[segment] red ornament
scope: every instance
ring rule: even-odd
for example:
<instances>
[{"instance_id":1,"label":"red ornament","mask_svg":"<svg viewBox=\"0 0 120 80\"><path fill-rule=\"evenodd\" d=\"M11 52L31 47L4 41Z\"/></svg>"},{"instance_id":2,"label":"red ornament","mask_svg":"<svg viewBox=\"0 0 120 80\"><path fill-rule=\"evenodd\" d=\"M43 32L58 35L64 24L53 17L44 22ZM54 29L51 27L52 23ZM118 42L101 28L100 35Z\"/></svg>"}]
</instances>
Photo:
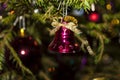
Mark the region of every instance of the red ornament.
<instances>
[{"instance_id":1,"label":"red ornament","mask_svg":"<svg viewBox=\"0 0 120 80\"><path fill-rule=\"evenodd\" d=\"M16 52L18 56L21 60L24 65L34 72L34 71L38 72L37 71L36 69L40 69L40 66L41 62L40 64L41 51L40 44L39 46L36 40L35 40L30 36L28 37L16 37L11 43L11 45ZM9 66L15 68L15 62L13 65L12 60L10 60L10 56L12 56L9 50L7 48L5 52L6 57L6 61Z\"/></svg>"},{"instance_id":2,"label":"red ornament","mask_svg":"<svg viewBox=\"0 0 120 80\"><path fill-rule=\"evenodd\" d=\"M96 12L91 12L88 16L89 21L95 22L99 22L100 20L100 14Z\"/></svg>"},{"instance_id":3,"label":"red ornament","mask_svg":"<svg viewBox=\"0 0 120 80\"><path fill-rule=\"evenodd\" d=\"M79 51L79 47L77 43L76 44L74 38L74 34L70 29L66 29L68 28L61 26L63 27L59 27L61 28L56 32L54 40L50 43L49 47L48 47L50 51L61 53L75 53Z\"/></svg>"}]
</instances>

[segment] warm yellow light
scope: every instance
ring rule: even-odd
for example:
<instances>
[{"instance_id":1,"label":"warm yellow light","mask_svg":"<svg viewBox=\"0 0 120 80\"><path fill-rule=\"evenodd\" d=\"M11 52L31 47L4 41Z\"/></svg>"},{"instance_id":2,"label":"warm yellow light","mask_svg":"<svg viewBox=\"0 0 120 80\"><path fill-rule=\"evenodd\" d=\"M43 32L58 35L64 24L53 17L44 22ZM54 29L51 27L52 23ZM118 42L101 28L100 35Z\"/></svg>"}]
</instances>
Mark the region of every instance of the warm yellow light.
<instances>
[{"instance_id":1,"label":"warm yellow light","mask_svg":"<svg viewBox=\"0 0 120 80\"><path fill-rule=\"evenodd\" d=\"M51 67L49 68L48 69L49 72L54 72L55 71L55 67Z\"/></svg>"},{"instance_id":2,"label":"warm yellow light","mask_svg":"<svg viewBox=\"0 0 120 80\"><path fill-rule=\"evenodd\" d=\"M112 8L111 4L107 4L106 6L107 10L111 10Z\"/></svg>"},{"instance_id":3,"label":"warm yellow light","mask_svg":"<svg viewBox=\"0 0 120 80\"><path fill-rule=\"evenodd\" d=\"M11 13L9 14L14 14L14 10L13 10L9 12Z\"/></svg>"},{"instance_id":4,"label":"warm yellow light","mask_svg":"<svg viewBox=\"0 0 120 80\"><path fill-rule=\"evenodd\" d=\"M22 28L20 30L20 35L22 36L26 35L24 33L24 30L26 29Z\"/></svg>"},{"instance_id":5,"label":"warm yellow light","mask_svg":"<svg viewBox=\"0 0 120 80\"><path fill-rule=\"evenodd\" d=\"M119 24L120 23L119 19L113 19L111 22L111 24Z\"/></svg>"},{"instance_id":6,"label":"warm yellow light","mask_svg":"<svg viewBox=\"0 0 120 80\"><path fill-rule=\"evenodd\" d=\"M4 19L3 18L0 14L0 20Z\"/></svg>"},{"instance_id":7,"label":"warm yellow light","mask_svg":"<svg viewBox=\"0 0 120 80\"><path fill-rule=\"evenodd\" d=\"M98 77L100 78L95 78L92 80L107 80L103 77Z\"/></svg>"}]
</instances>

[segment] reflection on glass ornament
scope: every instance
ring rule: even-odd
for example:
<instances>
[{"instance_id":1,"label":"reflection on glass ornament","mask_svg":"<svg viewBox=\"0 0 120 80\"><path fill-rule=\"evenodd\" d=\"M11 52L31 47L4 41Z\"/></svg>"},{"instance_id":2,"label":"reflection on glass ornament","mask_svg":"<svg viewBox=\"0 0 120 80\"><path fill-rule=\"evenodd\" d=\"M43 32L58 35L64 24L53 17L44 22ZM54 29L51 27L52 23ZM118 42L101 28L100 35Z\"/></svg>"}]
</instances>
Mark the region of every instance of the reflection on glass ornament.
<instances>
[{"instance_id":1,"label":"reflection on glass ornament","mask_svg":"<svg viewBox=\"0 0 120 80\"><path fill-rule=\"evenodd\" d=\"M62 25L56 33L55 32L55 37L51 43L50 43L49 47L48 47L50 51L61 53L75 53L79 51L79 47L77 43L75 43L74 36L73 30L72 32L70 29L69 29L63 26Z\"/></svg>"},{"instance_id":2,"label":"reflection on glass ornament","mask_svg":"<svg viewBox=\"0 0 120 80\"><path fill-rule=\"evenodd\" d=\"M22 50L20 51L21 55L25 55L26 54L25 50Z\"/></svg>"},{"instance_id":3,"label":"reflection on glass ornament","mask_svg":"<svg viewBox=\"0 0 120 80\"><path fill-rule=\"evenodd\" d=\"M20 54L23 55L27 55L27 51L23 49L23 50L20 51Z\"/></svg>"},{"instance_id":4,"label":"reflection on glass ornament","mask_svg":"<svg viewBox=\"0 0 120 80\"><path fill-rule=\"evenodd\" d=\"M82 16L84 13L84 9L82 7L80 10L76 9L73 10L72 13L74 16Z\"/></svg>"}]
</instances>

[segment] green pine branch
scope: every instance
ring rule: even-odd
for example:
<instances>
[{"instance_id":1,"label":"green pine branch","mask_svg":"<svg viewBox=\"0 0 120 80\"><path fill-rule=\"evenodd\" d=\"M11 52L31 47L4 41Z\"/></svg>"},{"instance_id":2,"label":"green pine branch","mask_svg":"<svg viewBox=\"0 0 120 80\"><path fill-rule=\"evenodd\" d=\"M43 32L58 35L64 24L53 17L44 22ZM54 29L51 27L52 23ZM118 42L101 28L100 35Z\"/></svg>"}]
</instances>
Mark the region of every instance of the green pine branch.
<instances>
[{"instance_id":1,"label":"green pine branch","mask_svg":"<svg viewBox=\"0 0 120 80\"><path fill-rule=\"evenodd\" d=\"M34 13L34 9L38 8L42 11L39 12L40 15L43 15L43 20L48 18L58 12L61 13L62 13L63 5L64 7L65 8L64 4L65 5L73 7L71 8L75 8L79 9L83 8L85 11L90 10L90 7L92 3L96 2L96 0L60 0L62 1L56 0L34 0L36 1L30 0L10 0L6 2L7 6L6 12L7 10L8 12L12 10L14 10L15 13L13 13L17 16L23 15L26 14L32 14ZM47 14L49 13L49 15L45 15ZM55 7L52 9L50 8ZM61 15L59 14L58 14L59 16ZM59 6L59 11L58 9Z\"/></svg>"}]
</instances>

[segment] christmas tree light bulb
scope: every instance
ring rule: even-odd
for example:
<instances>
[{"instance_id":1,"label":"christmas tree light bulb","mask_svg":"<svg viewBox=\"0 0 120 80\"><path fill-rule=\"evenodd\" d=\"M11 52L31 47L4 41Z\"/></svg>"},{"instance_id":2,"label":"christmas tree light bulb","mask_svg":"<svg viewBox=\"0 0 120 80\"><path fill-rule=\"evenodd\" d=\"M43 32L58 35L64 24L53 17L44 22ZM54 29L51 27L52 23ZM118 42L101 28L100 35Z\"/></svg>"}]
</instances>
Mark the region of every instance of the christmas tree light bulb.
<instances>
[{"instance_id":1,"label":"christmas tree light bulb","mask_svg":"<svg viewBox=\"0 0 120 80\"><path fill-rule=\"evenodd\" d=\"M20 34L23 38L25 34L24 35L24 30L26 29L22 28L20 30Z\"/></svg>"},{"instance_id":2,"label":"christmas tree light bulb","mask_svg":"<svg viewBox=\"0 0 120 80\"><path fill-rule=\"evenodd\" d=\"M39 11L39 9L35 9L34 12L34 13L38 13Z\"/></svg>"}]
</instances>

